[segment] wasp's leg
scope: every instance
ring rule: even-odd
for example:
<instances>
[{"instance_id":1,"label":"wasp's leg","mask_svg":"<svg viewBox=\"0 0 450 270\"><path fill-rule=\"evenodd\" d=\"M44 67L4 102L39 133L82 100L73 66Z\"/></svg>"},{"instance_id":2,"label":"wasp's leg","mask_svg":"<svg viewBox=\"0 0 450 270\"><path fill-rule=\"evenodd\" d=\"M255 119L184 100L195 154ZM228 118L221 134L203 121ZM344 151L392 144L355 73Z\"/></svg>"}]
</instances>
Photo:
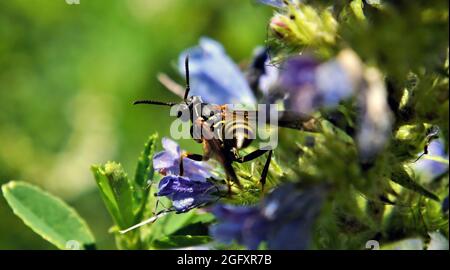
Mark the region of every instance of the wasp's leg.
<instances>
[{"instance_id":1,"label":"wasp's leg","mask_svg":"<svg viewBox=\"0 0 450 270\"><path fill-rule=\"evenodd\" d=\"M223 166L226 174L228 190L228 193L231 197L231 183L235 183L238 187L241 187L241 185L234 169L231 164L231 162L224 162Z\"/></svg>"},{"instance_id":2,"label":"wasp's leg","mask_svg":"<svg viewBox=\"0 0 450 270\"><path fill-rule=\"evenodd\" d=\"M252 160L261 156L267 152L269 152L269 155L264 166L260 179L260 182L262 186L263 191L264 189L264 185L265 185L269 167L272 155L273 150L255 150L255 151L243 157L237 159L236 161L240 163L247 162Z\"/></svg>"},{"instance_id":3,"label":"wasp's leg","mask_svg":"<svg viewBox=\"0 0 450 270\"><path fill-rule=\"evenodd\" d=\"M270 164L273 151L274 150L270 150L266 161L262 172L261 174L260 181L262 188L263 192L264 190L264 185L265 185L268 172L268 171Z\"/></svg>"},{"instance_id":4,"label":"wasp's leg","mask_svg":"<svg viewBox=\"0 0 450 270\"><path fill-rule=\"evenodd\" d=\"M204 160L204 156L199 154L187 153L183 156L183 158L187 158L195 161L202 161Z\"/></svg>"},{"instance_id":5,"label":"wasp's leg","mask_svg":"<svg viewBox=\"0 0 450 270\"><path fill-rule=\"evenodd\" d=\"M250 153L243 157L236 158L235 162L242 163L250 161L261 156L270 150L255 150L255 151ZM271 149L270 151L272 151Z\"/></svg>"}]
</instances>

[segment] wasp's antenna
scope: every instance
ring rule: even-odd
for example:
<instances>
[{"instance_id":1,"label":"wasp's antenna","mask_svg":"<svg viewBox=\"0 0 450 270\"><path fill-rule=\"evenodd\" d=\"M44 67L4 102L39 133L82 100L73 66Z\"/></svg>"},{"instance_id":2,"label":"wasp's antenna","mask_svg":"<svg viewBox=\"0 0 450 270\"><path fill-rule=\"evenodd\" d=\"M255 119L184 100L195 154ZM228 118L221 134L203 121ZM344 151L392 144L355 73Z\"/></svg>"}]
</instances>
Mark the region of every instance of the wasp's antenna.
<instances>
[{"instance_id":1,"label":"wasp's antenna","mask_svg":"<svg viewBox=\"0 0 450 270\"><path fill-rule=\"evenodd\" d=\"M175 105L178 103L168 102L164 102L148 100L138 100L133 103L133 105L142 104L146 104L159 105L170 106L170 107Z\"/></svg>"},{"instance_id":2,"label":"wasp's antenna","mask_svg":"<svg viewBox=\"0 0 450 270\"><path fill-rule=\"evenodd\" d=\"M139 223L128 228L124 230L118 231L122 234L124 234L130 231L140 227L147 224L155 222L158 218L162 217L173 211L174 210L162 210L157 214L150 218Z\"/></svg>"},{"instance_id":3,"label":"wasp's antenna","mask_svg":"<svg viewBox=\"0 0 450 270\"><path fill-rule=\"evenodd\" d=\"M190 81L189 76L190 78L189 71L189 55L187 55L185 59L185 65L186 87L184 95L184 99L185 101L188 97L190 90Z\"/></svg>"}]
</instances>

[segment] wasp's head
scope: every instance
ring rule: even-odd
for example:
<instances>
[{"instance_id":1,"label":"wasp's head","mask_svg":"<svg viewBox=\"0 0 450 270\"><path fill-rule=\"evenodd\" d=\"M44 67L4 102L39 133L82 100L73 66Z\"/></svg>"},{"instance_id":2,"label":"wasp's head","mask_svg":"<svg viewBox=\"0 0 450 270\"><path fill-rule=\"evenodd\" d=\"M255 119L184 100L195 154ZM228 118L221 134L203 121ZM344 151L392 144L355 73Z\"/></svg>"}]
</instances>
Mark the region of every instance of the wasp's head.
<instances>
[{"instance_id":1,"label":"wasp's head","mask_svg":"<svg viewBox=\"0 0 450 270\"><path fill-rule=\"evenodd\" d=\"M203 102L200 96L189 96L190 89L189 76L189 59L187 55L185 60L186 78L186 87L183 99L183 101L179 103L169 102L165 102L149 100L139 100L134 102L134 105L139 104L148 104L168 106L175 110L177 118L181 118L181 120L185 121L189 121L192 115L200 115L199 112L201 112L201 105ZM200 108L200 110L197 109Z\"/></svg>"}]
</instances>

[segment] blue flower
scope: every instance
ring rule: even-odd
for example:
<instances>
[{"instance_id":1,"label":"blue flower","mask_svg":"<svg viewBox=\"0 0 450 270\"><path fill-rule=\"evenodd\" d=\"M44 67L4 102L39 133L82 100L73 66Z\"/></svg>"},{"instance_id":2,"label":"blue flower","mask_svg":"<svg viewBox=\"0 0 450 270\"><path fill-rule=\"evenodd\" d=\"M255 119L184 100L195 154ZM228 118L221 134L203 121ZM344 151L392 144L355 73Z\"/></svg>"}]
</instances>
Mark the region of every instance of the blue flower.
<instances>
[{"instance_id":1,"label":"blue flower","mask_svg":"<svg viewBox=\"0 0 450 270\"><path fill-rule=\"evenodd\" d=\"M163 175L180 175L180 166L181 158L183 154L178 144L175 142L167 138L162 138L162 145L165 150L161 152L155 154L153 160L153 168ZM210 172L211 169L209 165L203 162L197 161L187 158L183 158L183 176L184 176L194 181L204 181L208 178L213 176Z\"/></svg>"},{"instance_id":2,"label":"blue flower","mask_svg":"<svg viewBox=\"0 0 450 270\"><path fill-rule=\"evenodd\" d=\"M247 104L251 105L256 104L256 99L247 82L244 75L239 68L226 53L222 45L216 41L208 38L201 38L198 46L185 50L179 57L179 70L182 75L185 71L184 60L187 54L189 55L190 82L191 84L191 95L201 96L205 102L216 104Z\"/></svg>"},{"instance_id":3,"label":"blue flower","mask_svg":"<svg viewBox=\"0 0 450 270\"><path fill-rule=\"evenodd\" d=\"M449 168L449 162L448 164L449 156L445 150L445 145L443 141L437 139L432 141L428 146L428 154L421 157L418 161L414 163L414 169L418 172L423 174L427 176L431 179L446 172Z\"/></svg>"},{"instance_id":4,"label":"blue flower","mask_svg":"<svg viewBox=\"0 0 450 270\"><path fill-rule=\"evenodd\" d=\"M342 101L352 96L354 89L350 78L346 71L339 61L334 59L327 62L321 63L310 57L306 56L297 56L289 59L284 62L279 79L279 86L286 91L285 105L287 109L306 114L309 114L322 107L335 107Z\"/></svg>"},{"instance_id":5,"label":"blue flower","mask_svg":"<svg viewBox=\"0 0 450 270\"><path fill-rule=\"evenodd\" d=\"M207 181L202 182L198 181L194 181L186 177L171 175L169 175L160 180L157 196L164 196L168 198L172 201L172 206L177 213L183 213L195 208L217 200L218 196L217 192L219 191L214 184Z\"/></svg>"},{"instance_id":6,"label":"blue flower","mask_svg":"<svg viewBox=\"0 0 450 270\"><path fill-rule=\"evenodd\" d=\"M260 206L240 206L218 205L214 207L212 211L220 222L212 227L210 233L217 240L221 242L229 243L234 240L250 249L256 249L264 241L266 241L269 249L307 249L309 245L311 234L311 229L320 210L324 197L324 190L323 186L316 187L308 189L302 192L296 191L292 184L287 184L277 189L273 192L264 200Z\"/></svg>"}]
</instances>

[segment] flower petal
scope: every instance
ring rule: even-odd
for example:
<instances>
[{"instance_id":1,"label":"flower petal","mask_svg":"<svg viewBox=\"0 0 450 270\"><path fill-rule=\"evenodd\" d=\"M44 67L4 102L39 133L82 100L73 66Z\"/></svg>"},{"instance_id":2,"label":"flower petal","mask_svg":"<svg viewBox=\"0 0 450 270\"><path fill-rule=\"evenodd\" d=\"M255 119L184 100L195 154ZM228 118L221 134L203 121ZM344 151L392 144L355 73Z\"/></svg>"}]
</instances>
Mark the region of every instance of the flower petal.
<instances>
[{"instance_id":1,"label":"flower petal","mask_svg":"<svg viewBox=\"0 0 450 270\"><path fill-rule=\"evenodd\" d=\"M183 161L184 172L184 176L194 181L206 181L206 179L211 177L213 176L210 172L212 169L207 163L193 160L188 158L184 158Z\"/></svg>"},{"instance_id":2,"label":"flower petal","mask_svg":"<svg viewBox=\"0 0 450 270\"><path fill-rule=\"evenodd\" d=\"M175 156L171 153L167 151L161 151L163 152L156 153L154 156L153 161L153 165L154 169L160 172L161 174L166 175L178 175L179 173L180 166L179 161L179 156Z\"/></svg>"},{"instance_id":3,"label":"flower petal","mask_svg":"<svg viewBox=\"0 0 450 270\"><path fill-rule=\"evenodd\" d=\"M191 209L199 206L213 201L218 197L212 194L217 191L212 183L208 182L204 182L194 181L186 177L176 176L172 175L168 175L160 181L159 188L157 196L166 196L172 201L172 205L178 213L189 211Z\"/></svg>"},{"instance_id":4,"label":"flower petal","mask_svg":"<svg viewBox=\"0 0 450 270\"><path fill-rule=\"evenodd\" d=\"M252 105L256 103L256 99L247 82L244 75L237 66L225 52L223 46L216 41L208 38L201 38L199 46L189 49L182 53L179 58L179 70L183 75L185 71L184 62L186 55L189 55L189 60L191 88L191 95L201 96L205 102L219 104L250 104Z\"/></svg>"},{"instance_id":5,"label":"flower petal","mask_svg":"<svg viewBox=\"0 0 450 270\"><path fill-rule=\"evenodd\" d=\"M175 156L181 156L181 151L179 145L174 141L168 138L164 137L162 139L162 145L165 150L169 152Z\"/></svg>"}]
</instances>

